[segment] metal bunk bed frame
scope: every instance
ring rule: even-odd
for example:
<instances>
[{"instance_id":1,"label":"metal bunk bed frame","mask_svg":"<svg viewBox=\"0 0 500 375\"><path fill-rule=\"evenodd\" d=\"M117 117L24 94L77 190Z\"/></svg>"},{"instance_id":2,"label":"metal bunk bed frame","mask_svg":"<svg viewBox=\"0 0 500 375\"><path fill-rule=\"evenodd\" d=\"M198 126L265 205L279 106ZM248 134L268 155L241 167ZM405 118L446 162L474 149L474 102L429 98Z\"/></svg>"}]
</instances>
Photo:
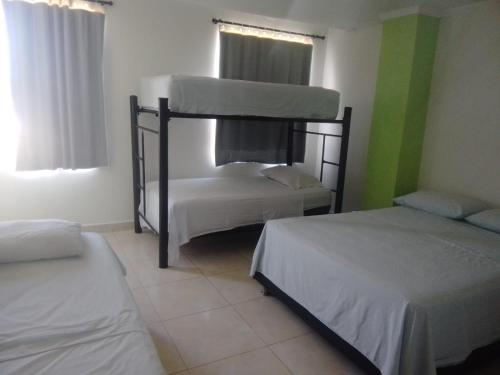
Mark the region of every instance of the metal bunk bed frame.
<instances>
[{"instance_id":1,"label":"metal bunk bed frame","mask_svg":"<svg viewBox=\"0 0 500 375\"><path fill-rule=\"evenodd\" d=\"M337 187L331 191L336 192L334 212L340 214L342 207L347 159L347 155L352 107L344 107L343 119L293 118L286 118L262 116L229 115L211 114L197 114L176 112L169 110L168 98L159 98L159 104L158 109L139 106L137 96L133 94L130 98L130 107L133 179L134 229L136 233L142 233L142 228L140 222L141 218L159 238L159 268L168 268L168 211L169 189L168 130L170 120L176 118L239 120L262 121L280 121L288 123L287 152L287 165L291 166L293 162L293 139L294 132L322 136L322 150L320 180L322 181L324 164L338 166ZM146 217L146 186L144 141L144 131L159 135L159 226L158 231L150 224ZM342 125L342 135L295 129L294 123L333 123ZM326 137L335 137L341 139L339 163L325 160ZM139 124L139 114L148 113L159 117L159 131ZM141 201L141 191L143 195L143 212L139 208ZM142 146L139 149L139 138ZM320 214L312 210L314 214Z\"/></svg>"}]
</instances>

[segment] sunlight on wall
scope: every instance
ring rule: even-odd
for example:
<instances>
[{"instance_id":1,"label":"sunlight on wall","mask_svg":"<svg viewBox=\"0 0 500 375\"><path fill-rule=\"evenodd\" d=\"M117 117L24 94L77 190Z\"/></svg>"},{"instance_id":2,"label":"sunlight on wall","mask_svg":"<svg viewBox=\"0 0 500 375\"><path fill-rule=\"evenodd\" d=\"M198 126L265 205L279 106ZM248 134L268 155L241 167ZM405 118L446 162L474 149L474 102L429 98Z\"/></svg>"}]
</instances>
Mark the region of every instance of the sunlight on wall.
<instances>
[{"instance_id":1,"label":"sunlight on wall","mask_svg":"<svg viewBox=\"0 0 500 375\"><path fill-rule=\"evenodd\" d=\"M90 168L88 169L66 170L62 169L50 170L26 171L19 171L15 172L15 176L24 179L34 179L69 175L82 175L94 173L98 168Z\"/></svg>"},{"instance_id":2,"label":"sunlight on wall","mask_svg":"<svg viewBox=\"0 0 500 375\"><path fill-rule=\"evenodd\" d=\"M211 165L215 166L215 153L216 131L216 119L210 120L209 141L209 153L208 157L211 162ZM213 61L213 65L212 76L215 78L219 78L219 71L220 49L220 39L218 29L215 33L215 44Z\"/></svg>"},{"instance_id":3,"label":"sunlight on wall","mask_svg":"<svg viewBox=\"0 0 500 375\"><path fill-rule=\"evenodd\" d=\"M34 4L40 3L45 4L52 6L66 7L70 9L91 11L90 12L104 13L103 7L97 1L79 0L23 0L23 1Z\"/></svg>"},{"instance_id":4,"label":"sunlight on wall","mask_svg":"<svg viewBox=\"0 0 500 375\"><path fill-rule=\"evenodd\" d=\"M255 36L253 37L272 39L290 42L312 45L314 40L308 36L289 33L281 32L273 29L268 30L250 27L249 26L228 24L220 23L219 28L220 32L223 32L237 34L248 36Z\"/></svg>"},{"instance_id":5,"label":"sunlight on wall","mask_svg":"<svg viewBox=\"0 0 500 375\"><path fill-rule=\"evenodd\" d=\"M336 58L335 53L335 47L337 42L335 32L340 32L340 31L329 29L326 41L324 42L326 43L325 61L323 73L323 87L330 89L338 89L338 84L336 75L338 70Z\"/></svg>"}]
</instances>

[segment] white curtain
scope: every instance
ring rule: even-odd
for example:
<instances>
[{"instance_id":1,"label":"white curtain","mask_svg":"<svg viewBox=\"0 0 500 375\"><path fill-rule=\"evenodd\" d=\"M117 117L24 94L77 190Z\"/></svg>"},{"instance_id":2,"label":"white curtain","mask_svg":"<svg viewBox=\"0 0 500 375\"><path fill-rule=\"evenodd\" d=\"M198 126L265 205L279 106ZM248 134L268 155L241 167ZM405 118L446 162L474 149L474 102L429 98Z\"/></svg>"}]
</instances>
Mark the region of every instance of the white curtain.
<instances>
[{"instance_id":1,"label":"white curtain","mask_svg":"<svg viewBox=\"0 0 500 375\"><path fill-rule=\"evenodd\" d=\"M0 112L2 115L2 119L0 122L0 172L11 171L15 170L17 146L18 134L18 123L13 108L10 84L10 70L8 46L3 12L3 8L0 2Z\"/></svg>"},{"instance_id":2,"label":"white curtain","mask_svg":"<svg viewBox=\"0 0 500 375\"><path fill-rule=\"evenodd\" d=\"M28 2L3 0L3 4L9 42L12 95L20 129L17 157L17 170L66 169L79 169L107 166L106 137L102 77L102 64L104 21L104 13L88 10L74 8L73 1Z\"/></svg>"}]
</instances>

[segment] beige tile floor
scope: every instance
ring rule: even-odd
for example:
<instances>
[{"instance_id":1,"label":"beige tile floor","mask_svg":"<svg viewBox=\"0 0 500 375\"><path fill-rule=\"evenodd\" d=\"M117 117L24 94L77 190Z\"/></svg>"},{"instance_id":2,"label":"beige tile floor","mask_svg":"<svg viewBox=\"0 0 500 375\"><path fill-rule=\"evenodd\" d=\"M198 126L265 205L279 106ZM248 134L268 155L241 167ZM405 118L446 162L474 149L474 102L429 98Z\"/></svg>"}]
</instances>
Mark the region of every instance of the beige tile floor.
<instances>
[{"instance_id":1,"label":"beige tile floor","mask_svg":"<svg viewBox=\"0 0 500 375\"><path fill-rule=\"evenodd\" d=\"M182 248L180 260L167 269L158 269L157 264L157 238L150 233L136 234L131 230L103 233L116 253L127 268L127 280L141 313L149 328L163 364L169 374L189 375L235 374L239 375L254 374L309 374L327 375L334 374L362 374L359 370L342 355L306 326L299 318L273 297L262 297L262 287L248 275L252 252L258 238L258 232L229 232L196 239ZM494 374L500 367L497 363L480 372L471 370L470 374Z\"/></svg>"}]
</instances>

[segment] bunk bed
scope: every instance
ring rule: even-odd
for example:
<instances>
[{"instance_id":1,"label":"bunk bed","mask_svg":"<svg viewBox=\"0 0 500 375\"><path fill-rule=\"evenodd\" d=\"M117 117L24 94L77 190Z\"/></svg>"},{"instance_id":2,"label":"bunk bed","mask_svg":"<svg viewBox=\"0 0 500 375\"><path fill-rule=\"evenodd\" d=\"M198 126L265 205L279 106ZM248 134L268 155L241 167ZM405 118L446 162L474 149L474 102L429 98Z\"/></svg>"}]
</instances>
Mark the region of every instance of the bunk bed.
<instances>
[{"instance_id":1,"label":"bunk bed","mask_svg":"<svg viewBox=\"0 0 500 375\"><path fill-rule=\"evenodd\" d=\"M169 243L172 259L178 255L178 247L194 236L168 232L174 228L178 230L177 221L186 222L185 211L180 219L176 218L174 205L179 191L186 191L191 187L195 193L209 196L223 184L238 184L237 179L218 180L208 184L209 179L203 179L207 189L193 187L202 179L183 180L169 180L169 120L182 118L197 119L244 120L270 122L285 122L288 128L286 155L288 167L293 165L294 134L316 135L322 138L322 148L320 180L323 180L324 165L338 168L336 187L330 190L335 193L334 213L341 212L345 179L350 122L352 109L345 106L342 119L337 119L339 92L316 87L265 83L223 79L174 75L142 80L140 105L137 95L130 96L134 213L134 225L136 233L142 233L142 223L159 236L159 268L167 268L169 261ZM247 193L235 198L224 206L236 209L234 203L240 199L258 198L260 207L288 196L289 202L300 201L301 212L284 210L266 219L265 214L259 222L289 216L324 214L330 212L330 203L316 204L309 207L305 200L306 192L280 190L274 185L275 192L265 200L265 194ZM146 181L146 159L144 133L159 135L159 174L157 182ZM314 123L337 124L342 128L342 134L296 129L295 123ZM325 159L326 142L328 138L340 138L340 150L338 162ZM235 225L228 224L223 228L202 228L195 234L203 234L256 223L255 218L247 222L236 221ZM139 123L140 114L151 114L159 117L159 125L157 129ZM192 216L200 217L203 212L197 205L202 197L197 196L190 201ZM225 200L219 200L218 204L223 205Z\"/></svg>"}]
</instances>

